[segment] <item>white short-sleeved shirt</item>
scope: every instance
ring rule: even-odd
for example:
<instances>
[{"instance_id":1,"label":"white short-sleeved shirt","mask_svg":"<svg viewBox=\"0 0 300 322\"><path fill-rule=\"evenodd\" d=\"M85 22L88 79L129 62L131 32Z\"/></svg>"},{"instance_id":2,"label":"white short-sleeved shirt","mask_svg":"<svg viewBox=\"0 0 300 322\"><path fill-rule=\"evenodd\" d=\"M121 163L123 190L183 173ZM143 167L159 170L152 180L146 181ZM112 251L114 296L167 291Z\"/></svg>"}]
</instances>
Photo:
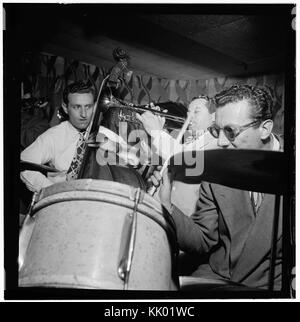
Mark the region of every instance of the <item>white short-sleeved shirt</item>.
<instances>
[{"instance_id":1,"label":"white short-sleeved shirt","mask_svg":"<svg viewBox=\"0 0 300 322\"><path fill-rule=\"evenodd\" d=\"M31 191L38 191L43 188L53 184L53 183L66 180L64 175L69 168L76 149L76 145L80 135L77 129L73 127L69 121L65 121L60 124L49 129L42 134L29 146L25 150L21 152L21 160L31 162L38 164L44 164L48 163L56 169L61 171L61 173L49 173L48 178L40 172L34 171L25 171L21 172L21 179Z\"/></svg>"}]
</instances>

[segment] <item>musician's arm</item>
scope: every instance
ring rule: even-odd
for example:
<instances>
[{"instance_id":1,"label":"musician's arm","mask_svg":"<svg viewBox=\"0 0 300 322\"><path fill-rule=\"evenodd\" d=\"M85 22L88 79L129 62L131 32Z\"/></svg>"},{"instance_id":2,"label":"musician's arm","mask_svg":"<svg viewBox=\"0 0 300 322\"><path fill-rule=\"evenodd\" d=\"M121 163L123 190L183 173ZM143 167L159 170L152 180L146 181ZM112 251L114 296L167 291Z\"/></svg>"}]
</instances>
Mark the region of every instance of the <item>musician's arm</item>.
<instances>
[{"instance_id":1,"label":"musician's arm","mask_svg":"<svg viewBox=\"0 0 300 322\"><path fill-rule=\"evenodd\" d=\"M168 157L177 153L181 152L183 148L182 144L178 143L171 135L166 132L162 130L161 131L157 131L152 137L153 137L153 139L152 143L156 150L157 150L157 154L161 156L164 160L168 158Z\"/></svg>"},{"instance_id":2,"label":"musician's arm","mask_svg":"<svg viewBox=\"0 0 300 322\"><path fill-rule=\"evenodd\" d=\"M212 247L218 243L218 215L215 203L213 201L210 185L206 183L200 185L199 198L197 205L197 211L190 217L184 215L176 206L172 206L171 214L176 226L177 236L180 249L187 252L192 252L204 254L210 251Z\"/></svg>"},{"instance_id":3,"label":"musician's arm","mask_svg":"<svg viewBox=\"0 0 300 322\"><path fill-rule=\"evenodd\" d=\"M21 160L30 162L38 164L44 164L52 160L53 150L54 150L53 145L53 141L50 136L48 136L46 132L40 136L29 146L21 152ZM35 171L23 171L19 174L21 179L26 185L29 190L34 192L53 184L53 182L46 177L46 176L39 172Z\"/></svg>"},{"instance_id":4,"label":"musician's arm","mask_svg":"<svg viewBox=\"0 0 300 322\"><path fill-rule=\"evenodd\" d=\"M142 123L146 131L152 138L152 145L156 150L155 152L165 160L172 155L182 150L182 145L175 140L172 136L163 130L165 121L165 119L156 115L149 111L148 111L140 115L136 114L137 119Z\"/></svg>"}]
</instances>

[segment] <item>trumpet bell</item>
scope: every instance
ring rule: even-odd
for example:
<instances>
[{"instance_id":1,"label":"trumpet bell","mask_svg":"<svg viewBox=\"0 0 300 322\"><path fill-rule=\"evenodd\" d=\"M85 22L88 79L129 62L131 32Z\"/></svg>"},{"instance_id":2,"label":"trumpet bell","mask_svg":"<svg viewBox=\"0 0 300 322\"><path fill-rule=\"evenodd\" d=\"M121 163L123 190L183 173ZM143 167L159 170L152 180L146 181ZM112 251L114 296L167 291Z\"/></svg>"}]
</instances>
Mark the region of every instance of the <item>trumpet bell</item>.
<instances>
[{"instance_id":1,"label":"trumpet bell","mask_svg":"<svg viewBox=\"0 0 300 322\"><path fill-rule=\"evenodd\" d=\"M124 106L124 104L121 104L118 99L115 98L109 88L106 88L103 92L100 98L100 108L101 112L105 113L106 112L111 108L115 108L116 107L120 108Z\"/></svg>"},{"instance_id":2,"label":"trumpet bell","mask_svg":"<svg viewBox=\"0 0 300 322\"><path fill-rule=\"evenodd\" d=\"M119 116L119 121L124 122L140 124L140 123L136 117L136 113L143 113L147 111L150 111L165 118L165 129L170 130L177 129L181 128L187 116L187 108L183 104L170 101L160 103L156 103L155 106L160 108L160 111L151 108L146 106L139 106L128 103L117 98L113 96L110 91L106 91L102 96L100 102L101 110L104 114L104 118L111 117L111 115L115 115L117 113ZM110 112L108 115L107 112L112 109L116 109L118 112ZM139 128L143 128L142 126L138 126Z\"/></svg>"}]
</instances>

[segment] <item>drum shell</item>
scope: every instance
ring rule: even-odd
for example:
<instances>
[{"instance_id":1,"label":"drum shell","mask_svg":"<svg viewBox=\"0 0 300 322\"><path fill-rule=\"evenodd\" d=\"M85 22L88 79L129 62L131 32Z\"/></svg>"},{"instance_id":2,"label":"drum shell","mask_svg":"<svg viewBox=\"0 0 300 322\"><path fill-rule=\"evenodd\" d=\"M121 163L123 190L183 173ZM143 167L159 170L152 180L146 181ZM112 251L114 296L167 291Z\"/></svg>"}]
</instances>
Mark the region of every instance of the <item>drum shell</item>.
<instances>
[{"instance_id":1,"label":"drum shell","mask_svg":"<svg viewBox=\"0 0 300 322\"><path fill-rule=\"evenodd\" d=\"M128 214L132 213L134 202L132 197L135 189L129 186L113 182L88 179L53 185L45 189L34 208L35 216L35 225L24 258L24 262L19 272L19 286L36 287L41 286L74 288L123 289L124 283L118 275L118 269L121 247L124 242L122 232L125 219ZM174 243L175 237L173 229L162 214L161 207L153 198L145 194L144 201L137 207L137 230L132 264L128 284L128 290L175 290L178 286L177 278L174 273L175 257Z\"/></svg>"}]
</instances>

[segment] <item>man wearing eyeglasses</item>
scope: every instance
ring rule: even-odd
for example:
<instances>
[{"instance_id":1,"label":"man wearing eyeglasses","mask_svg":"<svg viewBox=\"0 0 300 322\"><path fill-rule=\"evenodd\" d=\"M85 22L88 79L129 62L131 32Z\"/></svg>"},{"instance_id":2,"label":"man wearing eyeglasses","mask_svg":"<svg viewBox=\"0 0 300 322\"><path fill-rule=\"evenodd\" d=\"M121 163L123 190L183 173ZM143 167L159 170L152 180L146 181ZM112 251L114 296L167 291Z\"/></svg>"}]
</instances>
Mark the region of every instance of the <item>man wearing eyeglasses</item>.
<instances>
[{"instance_id":1,"label":"man wearing eyeglasses","mask_svg":"<svg viewBox=\"0 0 300 322\"><path fill-rule=\"evenodd\" d=\"M245 286L266 289L268 285L270 262L272 227L274 212L274 195L254 193L250 191L244 191L206 182L201 183L197 207L197 211L190 217L185 216L172 204L170 196L171 186L169 175L165 170L163 177L160 193L160 198L163 205L170 213L176 225L179 248L195 255L195 262L200 261L207 256L208 260L201 263L193 273L193 276L217 279L230 282L235 282ZM217 139L218 147L226 149L239 149L278 150L282 149L282 144L272 132L273 125L272 116L272 99L267 89L248 85L235 85L215 96L216 109L215 122L209 129L211 134ZM274 280L274 290L280 290L281 286L282 227L280 218L279 222ZM158 172L154 172L155 179L154 183L162 179Z\"/></svg>"}]
</instances>

